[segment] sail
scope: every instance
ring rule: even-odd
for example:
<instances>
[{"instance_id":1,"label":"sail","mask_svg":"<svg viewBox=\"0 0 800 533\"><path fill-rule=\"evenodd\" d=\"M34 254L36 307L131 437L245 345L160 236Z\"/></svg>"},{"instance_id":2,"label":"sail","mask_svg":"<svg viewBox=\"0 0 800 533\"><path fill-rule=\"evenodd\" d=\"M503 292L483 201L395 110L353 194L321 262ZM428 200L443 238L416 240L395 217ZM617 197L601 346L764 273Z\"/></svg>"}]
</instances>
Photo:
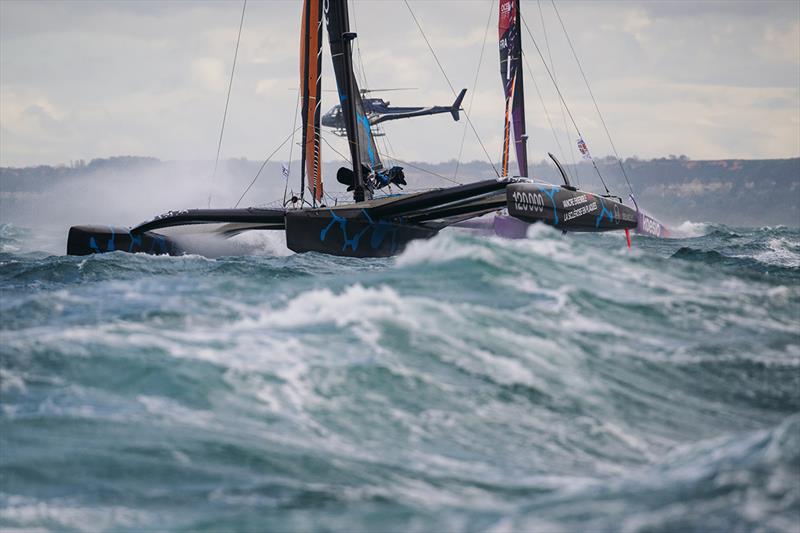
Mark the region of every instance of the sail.
<instances>
[{"instance_id":1,"label":"sail","mask_svg":"<svg viewBox=\"0 0 800 533\"><path fill-rule=\"evenodd\" d=\"M321 201L323 193L320 148L321 86L322 30L322 0L304 0L301 28L301 52L300 71L302 106L302 124L301 183L308 177L308 188L315 204Z\"/></svg>"},{"instance_id":2,"label":"sail","mask_svg":"<svg viewBox=\"0 0 800 533\"><path fill-rule=\"evenodd\" d=\"M382 165L371 130L371 125L363 104L360 91L353 72L352 63L352 49L351 42L355 35L349 30L348 0L325 0L325 15L333 64L341 106L345 121L345 126L355 173L358 178L357 182L363 185L365 176L358 179L360 166L367 167L370 171L381 169Z\"/></svg>"},{"instance_id":3,"label":"sail","mask_svg":"<svg viewBox=\"0 0 800 533\"><path fill-rule=\"evenodd\" d=\"M507 177L511 136L511 128L513 124L515 150L519 169L519 176L528 177L524 103L521 35L519 29L519 0L501 0L499 4L499 40L501 76L504 88L505 102L504 141L502 159L502 175Z\"/></svg>"}]
</instances>

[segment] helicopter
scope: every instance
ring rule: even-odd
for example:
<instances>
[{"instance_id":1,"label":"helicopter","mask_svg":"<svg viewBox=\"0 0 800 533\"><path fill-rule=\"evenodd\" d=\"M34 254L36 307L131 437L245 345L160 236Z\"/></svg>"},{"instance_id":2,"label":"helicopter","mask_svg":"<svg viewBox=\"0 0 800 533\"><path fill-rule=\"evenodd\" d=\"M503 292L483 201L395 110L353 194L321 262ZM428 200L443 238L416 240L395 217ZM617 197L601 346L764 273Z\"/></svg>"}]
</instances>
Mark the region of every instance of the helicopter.
<instances>
[{"instance_id":1,"label":"helicopter","mask_svg":"<svg viewBox=\"0 0 800 533\"><path fill-rule=\"evenodd\" d=\"M386 121L445 113L450 113L456 122L460 119L459 113L462 109L461 105L467 89L462 89L451 106L407 107L391 107L390 102L380 98L365 98L366 94L373 92L382 92L395 90L412 90L408 88L398 88L396 89L360 89L362 100L370 125L373 126ZM346 136L345 124L340 105L336 105L321 117L321 125L333 129L336 136ZM376 136L382 136L383 132L372 132Z\"/></svg>"}]
</instances>

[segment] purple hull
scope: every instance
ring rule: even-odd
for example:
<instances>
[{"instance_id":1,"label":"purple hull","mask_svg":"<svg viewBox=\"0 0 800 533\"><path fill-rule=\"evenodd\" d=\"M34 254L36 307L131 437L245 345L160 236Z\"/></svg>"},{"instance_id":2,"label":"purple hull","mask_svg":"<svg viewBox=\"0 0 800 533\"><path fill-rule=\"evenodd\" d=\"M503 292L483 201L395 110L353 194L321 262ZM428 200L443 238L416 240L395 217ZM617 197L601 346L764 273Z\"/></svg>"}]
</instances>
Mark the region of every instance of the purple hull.
<instances>
[{"instance_id":1,"label":"purple hull","mask_svg":"<svg viewBox=\"0 0 800 533\"><path fill-rule=\"evenodd\" d=\"M514 217L507 215L496 215L494 218L494 230L495 234L503 238L516 239L522 239L527 237L527 231L531 224L522 221Z\"/></svg>"},{"instance_id":2,"label":"purple hull","mask_svg":"<svg viewBox=\"0 0 800 533\"><path fill-rule=\"evenodd\" d=\"M531 224L519 220L508 215L492 214L461 222L454 224L454 227L468 229L479 234L488 236L495 235L505 238L512 239L522 239L527 237L527 231Z\"/></svg>"},{"instance_id":3,"label":"purple hull","mask_svg":"<svg viewBox=\"0 0 800 533\"><path fill-rule=\"evenodd\" d=\"M637 225L635 232L640 235L644 235L659 238L666 238L670 237L670 230L664 225L642 211L637 211Z\"/></svg>"}]
</instances>

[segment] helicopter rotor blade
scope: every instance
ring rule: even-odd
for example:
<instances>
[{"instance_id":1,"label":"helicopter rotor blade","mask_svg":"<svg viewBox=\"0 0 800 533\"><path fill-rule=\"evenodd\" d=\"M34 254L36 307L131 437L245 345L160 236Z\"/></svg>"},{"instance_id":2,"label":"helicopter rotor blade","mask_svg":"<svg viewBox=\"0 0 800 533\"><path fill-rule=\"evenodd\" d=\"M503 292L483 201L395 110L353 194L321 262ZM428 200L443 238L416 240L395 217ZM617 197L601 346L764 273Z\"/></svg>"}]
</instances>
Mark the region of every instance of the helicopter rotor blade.
<instances>
[{"instance_id":1,"label":"helicopter rotor blade","mask_svg":"<svg viewBox=\"0 0 800 533\"><path fill-rule=\"evenodd\" d=\"M364 93L379 92L399 91L418 90L418 88L412 87L403 87L401 88L392 88L370 89L360 89L360 92Z\"/></svg>"},{"instance_id":2,"label":"helicopter rotor blade","mask_svg":"<svg viewBox=\"0 0 800 533\"><path fill-rule=\"evenodd\" d=\"M376 92L405 91L414 90L419 90L415 87L403 87L401 88L392 88L370 89L360 89L361 94ZM322 89L323 92L338 92L337 90L333 89ZM296 91L296 88L287 88L288 91Z\"/></svg>"}]
</instances>

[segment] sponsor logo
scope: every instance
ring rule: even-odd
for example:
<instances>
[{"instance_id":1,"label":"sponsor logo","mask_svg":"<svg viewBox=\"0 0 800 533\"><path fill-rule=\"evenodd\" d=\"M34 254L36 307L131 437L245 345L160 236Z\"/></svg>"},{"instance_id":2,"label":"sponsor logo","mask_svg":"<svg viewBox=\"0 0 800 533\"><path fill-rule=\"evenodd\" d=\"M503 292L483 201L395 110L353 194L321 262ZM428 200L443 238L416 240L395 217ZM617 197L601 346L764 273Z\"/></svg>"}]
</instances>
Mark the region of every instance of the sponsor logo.
<instances>
[{"instance_id":1,"label":"sponsor logo","mask_svg":"<svg viewBox=\"0 0 800 533\"><path fill-rule=\"evenodd\" d=\"M540 213L544 211L544 200L543 195L539 193L519 191L514 191L512 194L512 199L517 210L523 211L538 212Z\"/></svg>"},{"instance_id":2,"label":"sponsor logo","mask_svg":"<svg viewBox=\"0 0 800 533\"><path fill-rule=\"evenodd\" d=\"M646 215L642 215L642 219L641 230L646 233L657 237L661 237L661 225L657 222Z\"/></svg>"},{"instance_id":3,"label":"sponsor logo","mask_svg":"<svg viewBox=\"0 0 800 533\"><path fill-rule=\"evenodd\" d=\"M562 206L566 209L567 208L571 208L578 205L585 203L588 201L587 195L583 194L584 195L575 196L567 199L562 202Z\"/></svg>"},{"instance_id":4,"label":"sponsor logo","mask_svg":"<svg viewBox=\"0 0 800 533\"><path fill-rule=\"evenodd\" d=\"M593 202L583 206L576 209L565 214L564 219L565 222L597 210L597 202Z\"/></svg>"}]
</instances>

